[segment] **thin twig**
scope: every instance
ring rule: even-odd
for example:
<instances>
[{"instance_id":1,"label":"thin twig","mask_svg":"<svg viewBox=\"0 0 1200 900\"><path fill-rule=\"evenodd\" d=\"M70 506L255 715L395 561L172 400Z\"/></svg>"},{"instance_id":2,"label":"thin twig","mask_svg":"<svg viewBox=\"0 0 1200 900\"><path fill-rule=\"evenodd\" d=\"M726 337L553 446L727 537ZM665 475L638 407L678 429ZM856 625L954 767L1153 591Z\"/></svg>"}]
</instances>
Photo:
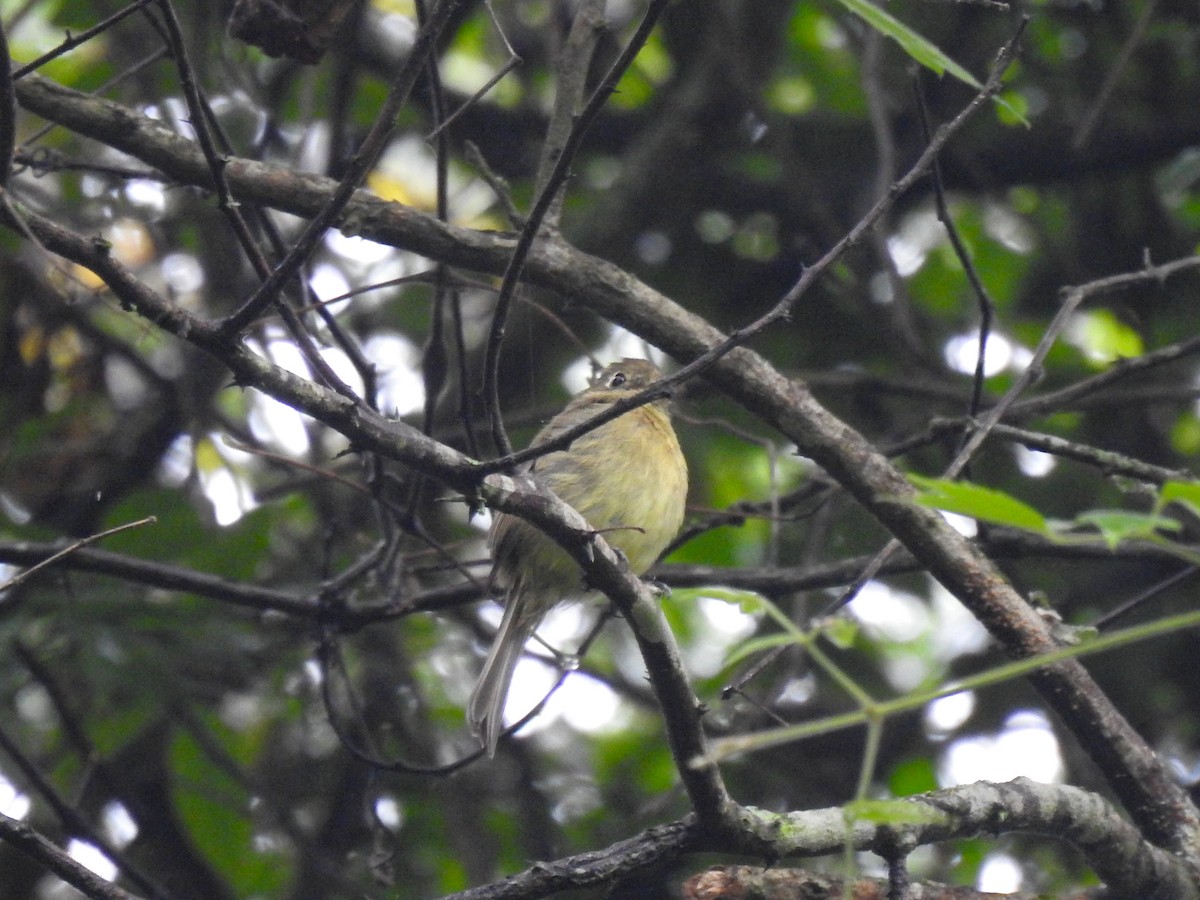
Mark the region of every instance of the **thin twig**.
<instances>
[{"instance_id":1,"label":"thin twig","mask_svg":"<svg viewBox=\"0 0 1200 900\"><path fill-rule=\"evenodd\" d=\"M1045 358L1079 306L1087 299L1148 282L1161 282L1171 275L1200 266L1200 257L1187 257L1157 266L1148 266L1140 271L1115 275L1077 286L1062 289L1063 303L1041 338L1028 365L1018 375L1006 393L977 424L970 438L965 441L954 459L942 474L943 478L952 479L957 477L1000 421L1015 405L1018 397L1040 376ZM860 577L826 608L822 614L828 615L850 602L901 544L894 538L872 560ZM1098 382L1105 384L1127 373L1113 370L1089 381L1089 390L1095 390ZM1179 347L1174 347L1164 358L1169 361L1179 358ZM1200 349L1200 338L1184 342L1191 349ZM1063 398L1071 389L1056 392L1056 397ZM1036 403L1039 409L1048 407L1037 399L1029 403ZM1077 385L1072 396L1079 392Z\"/></svg>"},{"instance_id":2,"label":"thin twig","mask_svg":"<svg viewBox=\"0 0 1200 900\"><path fill-rule=\"evenodd\" d=\"M239 333L264 311L285 284L294 278L316 249L328 229L334 225L378 158L395 126L397 116L406 103L417 80L426 69L429 59L436 49L443 31L456 13L469 0L441 0L431 12L428 24L419 31L408 57L393 81L388 94L367 135L347 166L347 170L321 211L311 218L299 239L266 280L244 304L221 323L220 330L225 336Z\"/></svg>"},{"instance_id":3,"label":"thin twig","mask_svg":"<svg viewBox=\"0 0 1200 900\"><path fill-rule=\"evenodd\" d=\"M102 83L89 93L97 96L101 95L110 88L143 70L168 55L168 48L165 44L156 49L146 57L133 64ZM60 127L58 123L51 121L24 138L22 142L22 147L27 147L39 141L56 128ZM153 172L142 177L153 179L165 179L161 173Z\"/></svg>"},{"instance_id":4,"label":"thin twig","mask_svg":"<svg viewBox=\"0 0 1200 900\"><path fill-rule=\"evenodd\" d=\"M544 189L577 125L576 118L586 95L588 77L604 23L605 0L582 0L575 5L573 20L559 52L555 67L555 89L554 103L548 124L534 181L534 192L537 197ZM546 228L557 229L560 222L564 190L561 184L552 199L543 220Z\"/></svg>"},{"instance_id":5,"label":"thin twig","mask_svg":"<svg viewBox=\"0 0 1200 900\"><path fill-rule=\"evenodd\" d=\"M157 170L101 163L93 159L69 159L59 152L48 148L39 148L31 152L22 148L14 151L13 160L20 170L29 169L36 179L48 174L66 171L80 171L95 175L99 175L128 180L144 180L168 183L172 180Z\"/></svg>"},{"instance_id":6,"label":"thin twig","mask_svg":"<svg viewBox=\"0 0 1200 900\"><path fill-rule=\"evenodd\" d=\"M0 587L0 593L10 590L27 580L39 571L52 565L64 557L76 552L80 549L91 544L118 533L148 524L156 523L157 519L154 515L139 520L122 524L75 541L72 544L14 577Z\"/></svg>"},{"instance_id":7,"label":"thin twig","mask_svg":"<svg viewBox=\"0 0 1200 900\"><path fill-rule=\"evenodd\" d=\"M336 317L329 311L327 302L322 302L316 295L309 280L301 278L298 283L305 300L305 304L294 311L278 297L275 302L285 326L314 370L329 386L356 401L360 399L372 408L376 408L377 380L375 367L365 357L358 343L344 330ZM313 310L328 330L330 338L344 352L362 381L364 387L361 399L340 378L316 347L314 339L299 317L309 310ZM272 251L279 259L286 255L286 246L277 224L258 206L251 206L257 225L271 246ZM228 136L205 97L200 95L206 121L225 152L232 153L233 148ZM258 272L263 279L269 275L268 267Z\"/></svg>"},{"instance_id":8,"label":"thin twig","mask_svg":"<svg viewBox=\"0 0 1200 900\"><path fill-rule=\"evenodd\" d=\"M979 315L978 348L970 403L968 412L969 416L977 416L981 407L985 380L986 349L992 328L995 305L980 277L972 259L959 233L946 201L945 188L939 159L934 158L930 171L934 192L936 213L946 232L956 256L960 263L975 295ZM927 106L919 75L914 81L914 90L922 130L926 142L930 137L930 126Z\"/></svg>"},{"instance_id":9,"label":"thin twig","mask_svg":"<svg viewBox=\"0 0 1200 900\"><path fill-rule=\"evenodd\" d=\"M1194 337L1135 358L1122 360L1108 370L1064 388L1024 400L1013 406L1013 412L1023 417L1037 415L1102 389L1132 374L1177 361L1200 351L1200 337ZM1200 255L1192 255L1158 265L1149 265L1140 270L1115 275L1067 289L1071 292L1081 292L1090 298L1146 284L1161 285L1170 277L1183 272L1200 269Z\"/></svg>"},{"instance_id":10,"label":"thin twig","mask_svg":"<svg viewBox=\"0 0 1200 900\"><path fill-rule=\"evenodd\" d=\"M432 777L442 777L460 770L484 757L484 749L477 749L449 763L436 766L424 766L399 759L382 759L351 738L333 700L331 689L325 687L333 681L330 676L335 669L343 680L348 678L335 643L329 636L323 639L319 654L326 676L322 681L322 695L328 718L343 745L353 756L379 770ZM532 708L517 721L504 729L503 736L507 737L519 731L540 714L574 669L560 662L558 666L559 673L555 681ZM583 658L600 634L612 614L612 608L610 604L591 628L570 659ZM543 657L533 657L548 663Z\"/></svg>"},{"instance_id":11,"label":"thin twig","mask_svg":"<svg viewBox=\"0 0 1200 900\"><path fill-rule=\"evenodd\" d=\"M861 79L877 157L873 190L874 196L883 196L897 176L898 158L896 139L888 109L888 95L882 65L886 40L883 34L875 29L868 29L864 38ZM927 363L928 355L914 325L912 300L887 243L888 217L883 217L877 224L870 236L872 249L887 279L891 295L888 309L892 331L896 336L898 345L915 360Z\"/></svg>"},{"instance_id":12,"label":"thin twig","mask_svg":"<svg viewBox=\"0 0 1200 900\"><path fill-rule=\"evenodd\" d=\"M95 873L74 859L56 845L27 824L0 813L0 839L53 873L92 900L139 900L138 896L127 891Z\"/></svg>"},{"instance_id":13,"label":"thin twig","mask_svg":"<svg viewBox=\"0 0 1200 900\"><path fill-rule=\"evenodd\" d=\"M467 160L478 172L491 189L503 208L508 221L514 230L523 229L526 220L524 216L520 213L512 199L510 187L506 180L491 168L477 144L467 139L464 143L464 153Z\"/></svg>"},{"instance_id":14,"label":"thin twig","mask_svg":"<svg viewBox=\"0 0 1200 900\"><path fill-rule=\"evenodd\" d=\"M53 811L64 828L93 844L112 860L125 875L141 890L156 898L166 898L170 895L128 860L123 852L109 841L72 805L63 796L4 729L0 727L0 750L11 759L22 775Z\"/></svg>"},{"instance_id":15,"label":"thin twig","mask_svg":"<svg viewBox=\"0 0 1200 900\"><path fill-rule=\"evenodd\" d=\"M1116 475L1158 485L1174 480L1191 480L1192 475L1186 471L1173 469L1151 464L1115 451L1101 449L1052 435L1003 424L997 424L992 429L992 435L1045 453L1081 462L1099 469L1106 475ZM933 430L938 431L950 424L933 421ZM970 423L970 428L979 427L974 423ZM963 423L955 423L954 427L961 427Z\"/></svg>"},{"instance_id":16,"label":"thin twig","mask_svg":"<svg viewBox=\"0 0 1200 900\"><path fill-rule=\"evenodd\" d=\"M426 136L426 140L431 142L442 136L447 128L454 122L473 104L484 96L511 71L523 62L521 58L515 55L504 63L500 70L496 73L482 86Z\"/></svg>"},{"instance_id":17,"label":"thin twig","mask_svg":"<svg viewBox=\"0 0 1200 900\"><path fill-rule=\"evenodd\" d=\"M853 600L867 583L879 572L890 557L901 545L898 539L893 538L877 553L854 581L823 611L823 615L830 615ZM1024 17L1013 37L1001 52L990 78L982 91L978 93L970 105L949 124L963 121L963 114L999 91L1002 77L1015 53L1016 47L1029 19ZM927 160L925 168L936 173L938 156L945 139L939 142L938 137L945 134L948 125L943 125L933 134L929 133L927 125L923 120L926 134L926 150L920 159ZM963 444L963 448L942 477L954 478L969 461L980 441L973 443L975 435ZM979 360L980 368L983 361L984 324L990 325L990 313L984 319L981 312L981 344ZM958 235L947 226L953 242ZM1019 395L1010 392L1009 404ZM912 176L918 167L914 166L905 178ZM981 391L981 382L977 381L976 391ZM975 408L978 402L973 396L972 407ZM940 180L935 173L935 184L940 184ZM944 224L950 220L947 212L947 218L943 220ZM1014 389L1022 381L1019 377ZM1019 389L1024 390L1025 384L1021 384ZM985 303L981 310L988 309ZM1021 374L1030 373L1032 368ZM921 105L922 114L925 108Z\"/></svg>"},{"instance_id":18,"label":"thin twig","mask_svg":"<svg viewBox=\"0 0 1200 900\"><path fill-rule=\"evenodd\" d=\"M7 186L14 160L16 127L16 101L8 42L2 20L0 20L0 189Z\"/></svg>"},{"instance_id":19,"label":"thin twig","mask_svg":"<svg viewBox=\"0 0 1200 900\"><path fill-rule=\"evenodd\" d=\"M422 353L421 368L425 394L424 403L423 430L427 435L433 433L438 400L448 377L448 357L445 332L447 303L452 291L447 266L439 262L435 267L434 280L434 297L431 305L429 334ZM443 85L436 59L430 59L428 67L430 107L433 120L439 127L435 128L433 140L436 153L436 214L440 222L449 221L448 179L449 145L447 137L440 127L444 116L445 98ZM414 506L424 479L418 476L413 479L409 502ZM424 0L417 0L418 23L423 28L428 17Z\"/></svg>"},{"instance_id":20,"label":"thin twig","mask_svg":"<svg viewBox=\"0 0 1200 900\"><path fill-rule=\"evenodd\" d=\"M1140 606L1194 575L1200 570L1197 566L1189 565L1152 585L1137 595L1123 602L1092 622L1091 626L1101 631Z\"/></svg>"},{"instance_id":21,"label":"thin twig","mask_svg":"<svg viewBox=\"0 0 1200 900\"><path fill-rule=\"evenodd\" d=\"M481 466L485 473L500 471L566 447L579 437L631 410L669 395L675 386L695 377L717 361L776 322L787 318L796 304L820 276L866 235L902 194L923 177L946 143L1001 87L1001 79L1012 59L1028 19L1023 19L1013 37L1000 52L992 74L985 85L954 119L938 128L931 138L925 150L905 175L892 184L886 193L859 222L815 263L804 271L798 280L769 311L754 321L730 333L721 341L683 367L631 397L617 401L595 416L561 433L552 441L515 453L510 452ZM493 418L493 436L497 437L495 427L497 420ZM498 402L498 395L490 395L492 402ZM491 390L497 388L493 380Z\"/></svg>"},{"instance_id":22,"label":"thin twig","mask_svg":"<svg viewBox=\"0 0 1200 900\"><path fill-rule=\"evenodd\" d=\"M568 173L585 134L615 88L621 76L632 62L648 38L669 0L652 0L647 12L631 39L595 90L576 121L519 237L503 277L485 353L483 394L497 451L502 457L511 454L512 446L504 429L499 408L499 371L500 351L509 309L526 259L539 232L543 221Z\"/></svg>"},{"instance_id":23,"label":"thin twig","mask_svg":"<svg viewBox=\"0 0 1200 900\"><path fill-rule=\"evenodd\" d=\"M1040 376L1044 359L1087 294L1075 290L1067 291L1065 300L1044 333L1028 366L1017 375L1009 389L997 404L990 408L971 435L965 441L955 457L943 471L941 477L950 480L959 477L976 452L1016 399ZM886 561L902 544L894 537L883 547L858 579L824 610L827 616L849 602L878 571Z\"/></svg>"},{"instance_id":24,"label":"thin twig","mask_svg":"<svg viewBox=\"0 0 1200 900\"><path fill-rule=\"evenodd\" d=\"M320 478L334 482L364 495L371 496L371 491L364 485L344 477L335 472L306 463L284 454L279 454L239 442L228 436L223 436L223 442L229 447L238 451L262 457L281 464L308 472Z\"/></svg>"},{"instance_id":25,"label":"thin twig","mask_svg":"<svg viewBox=\"0 0 1200 900\"><path fill-rule=\"evenodd\" d=\"M1092 104L1077 128L1072 140L1072 150L1078 152L1090 141L1100 118L1136 49L1141 43L1156 9L1158 0L1147 0L1131 32L1111 66Z\"/></svg>"},{"instance_id":26,"label":"thin twig","mask_svg":"<svg viewBox=\"0 0 1200 900\"><path fill-rule=\"evenodd\" d=\"M194 79L182 32L171 0L155 0L164 20L165 36L178 71L190 117L190 123L205 159L218 196L218 206L229 221L240 246L260 278L267 282L271 275L271 266L253 236L228 186L224 173L229 159L217 152L209 123L208 106ZM307 362L324 383L350 399L357 400L356 395L319 352L297 316L277 295L272 295L287 330Z\"/></svg>"},{"instance_id":27,"label":"thin twig","mask_svg":"<svg viewBox=\"0 0 1200 900\"><path fill-rule=\"evenodd\" d=\"M491 0L484 0L484 4L495 30L502 40L509 55L508 59L494 75L456 110L445 118L435 124L435 127L425 139L430 142L436 139L463 113L484 96L510 72L523 61L510 42L496 14Z\"/></svg>"},{"instance_id":28,"label":"thin twig","mask_svg":"<svg viewBox=\"0 0 1200 900\"><path fill-rule=\"evenodd\" d=\"M57 47L14 71L11 78L15 81L82 44L111 27L121 20L157 0L136 0L131 5L117 12L82 33L72 36L68 30L66 39Z\"/></svg>"}]
</instances>

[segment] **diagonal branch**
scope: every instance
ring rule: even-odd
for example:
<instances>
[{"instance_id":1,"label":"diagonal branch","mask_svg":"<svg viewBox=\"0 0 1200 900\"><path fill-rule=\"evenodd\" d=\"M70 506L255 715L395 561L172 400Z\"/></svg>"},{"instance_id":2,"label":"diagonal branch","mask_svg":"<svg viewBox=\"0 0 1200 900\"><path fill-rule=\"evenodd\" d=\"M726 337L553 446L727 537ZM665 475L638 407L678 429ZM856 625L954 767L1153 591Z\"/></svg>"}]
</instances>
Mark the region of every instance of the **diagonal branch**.
<instances>
[{"instance_id":1,"label":"diagonal branch","mask_svg":"<svg viewBox=\"0 0 1200 900\"><path fill-rule=\"evenodd\" d=\"M607 101L621 77L649 37L659 17L668 4L666 0L652 0L643 19L618 58L613 63L574 122L546 175L539 174L539 194L519 236L505 269L485 350L484 369L484 397L497 450L502 455L510 455L512 447L504 430L499 408L498 377L500 354L509 309L527 259L538 236L545 218L553 206L588 129Z\"/></svg>"},{"instance_id":2,"label":"diagonal branch","mask_svg":"<svg viewBox=\"0 0 1200 900\"><path fill-rule=\"evenodd\" d=\"M985 556L934 512L904 501L913 491L905 478L857 432L819 405L805 384L785 378L760 355L739 346L708 369L709 381L790 440L852 493L943 585L965 603L1012 655L1022 657L1053 649L1055 641L1044 624ZM251 384L347 435L358 449L373 449L417 467L459 490L474 491L480 473L466 458L403 424L348 405L345 399L277 368L243 348L229 346L215 330L152 298L110 260L99 259L89 242L31 215L30 224L47 247L96 270L122 299L150 320L220 356L243 384ZM1200 844L1200 820L1193 805L1159 760L1078 663L1063 663L1038 673L1031 680L1097 763L1132 816L1150 839L1181 852ZM579 252L559 238L533 244L524 269L527 280L583 302L597 314L646 339L681 361L696 361L729 337L617 266ZM203 158L191 143L119 105L83 96L32 76L17 83L18 101L25 107L112 144L190 184L211 185ZM511 239L454 227L399 205L360 195L349 203L341 220L345 229L446 262L486 272L502 272L511 260ZM234 196L311 216L324 208L334 182L259 163L233 160L226 170ZM784 301L804 292L815 277L809 270Z\"/></svg>"},{"instance_id":3,"label":"diagonal branch","mask_svg":"<svg viewBox=\"0 0 1200 900\"><path fill-rule=\"evenodd\" d=\"M639 644L664 714L670 746L696 811L703 821L721 821L732 804L715 766L691 767L687 761L707 756L699 705L688 682L675 640L649 588L629 572L627 564L580 515L548 491L521 486L508 476L494 474L484 477L477 463L404 423L388 420L323 386L304 379L250 351L243 342L224 335L216 325L199 320L169 303L110 256L107 247L79 236L27 211L19 223L7 205L0 204L0 221L27 226L44 247L86 267L102 278L124 306L214 356L232 371L239 384L258 388L348 436L357 450L370 450L414 466L460 491L481 497L490 507L528 519L560 543L580 565L589 584L606 594L627 618Z\"/></svg>"},{"instance_id":4,"label":"diagonal branch","mask_svg":"<svg viewBox=\"0 0 1200 900\"><path fill-rule=\"evenodd\" d=\"M138 895L132 894L93 872L71 857L67 853L27 824L0 813L0 839L40 864L92 900L139 900Z\"/></svg>"},{"instance_id":5,"label":"diagonal branch","mask_svg":"<svg viewBox=\"0 0 1200 900\"><path fill-rule=\"evenodd\" d=\"M428 21L418 34L407 60L395 77L385 101L357 152L350 159L345 174L321 211L311 218L300 238L271 274L245 303L221 324L225 334L237 334L253 321L274 299L285 284L297 275L301 266L309 259L328 229L334 225L382 151L395 126L396 117L404 106L418 78L425 69L443 31L451 19L468 0L441 0L430 14Z\"/></svg>"}]
</instances>

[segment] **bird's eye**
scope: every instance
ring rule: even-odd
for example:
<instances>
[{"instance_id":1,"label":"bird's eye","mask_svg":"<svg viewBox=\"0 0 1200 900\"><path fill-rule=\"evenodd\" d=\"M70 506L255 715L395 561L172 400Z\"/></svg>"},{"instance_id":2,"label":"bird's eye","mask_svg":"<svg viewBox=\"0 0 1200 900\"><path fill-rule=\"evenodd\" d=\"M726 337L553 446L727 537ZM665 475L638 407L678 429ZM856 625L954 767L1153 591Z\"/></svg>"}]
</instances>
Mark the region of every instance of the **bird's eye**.
<instances>
[{"instance_id":1,"label":"bird's eye","mask_svg":"<svg viewBox=\"0 0 1200 900\"><path fill-rule=\"evenodd\" d=\"M612 376L609 382L609 388L618 388L625 384L627 380L626 374L619 372Z\"/></svg>"}]
</instances>

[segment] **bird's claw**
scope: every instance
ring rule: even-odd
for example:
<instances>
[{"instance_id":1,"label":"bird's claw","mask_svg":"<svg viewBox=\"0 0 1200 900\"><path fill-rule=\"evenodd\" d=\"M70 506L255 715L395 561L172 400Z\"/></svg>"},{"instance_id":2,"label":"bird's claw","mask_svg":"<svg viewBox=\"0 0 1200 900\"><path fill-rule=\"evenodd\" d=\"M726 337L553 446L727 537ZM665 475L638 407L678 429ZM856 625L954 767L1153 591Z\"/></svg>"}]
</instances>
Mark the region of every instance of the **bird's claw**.
<instances>
[{"instance_id":1,"label":"bird's claw","mask_svg":"<svg viewBox=\"0 0 1200 900\"><path fill-rule=\"evenodd\" d=\"M647 580L644 583L656 599L663 599L670 596L671 590L669 586L661 581L653 580Z\"/></svg>"}]
</instances>

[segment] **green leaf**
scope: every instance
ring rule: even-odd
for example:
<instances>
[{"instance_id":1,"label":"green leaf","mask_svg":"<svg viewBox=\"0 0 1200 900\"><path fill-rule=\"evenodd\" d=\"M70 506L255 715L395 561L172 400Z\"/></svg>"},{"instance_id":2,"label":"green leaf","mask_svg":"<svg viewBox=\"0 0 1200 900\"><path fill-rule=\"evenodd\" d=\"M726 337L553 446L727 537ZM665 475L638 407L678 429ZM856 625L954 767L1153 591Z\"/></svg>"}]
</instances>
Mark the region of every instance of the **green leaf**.
<instances>
[{"instance_id":1,"label":"green leaf","mask_svg":"<svg viewBox=\"0 0 1200 900\"><path fill-rule=\"evenodd\" d=\"M1170 441L1172 449L1178 454L1188 456L1200 453L1200 418L1193 411L1184 411L1179 416L1170 432Z\"/></svg>"},{"instance_id":2,"label":"green leaf","mask_svg":"<svg viewBox=\"0 0 1200 900\"><path fill-rule=\"evenodd\" d=\"M977 89L983 87L973 75L925 38L868 0L838 0L842 5L881 33L897 42L911 58L940 76L948 72L965 83Z\"/></svg>"},{"instance_id":3,"label":"green leaf","mask_svg":"<svg viewBox=\"0 0 1200 900\"><path fill-rule=\"evenodd\" d=\"M1143 513L1120 510L1092 510L1079 515L1068 525L1073 526L1088 526L1096 528L1109 549L1114 549L1123 541L1154 538L1160 531L1173 532L1178 531L1181 527L1179 522L1168 517L1152 513Z\"/></svg>"},{"instance_id":4,"label":"green leaf","mask_svg":"<svg viewBox=\"0 0 1200 900\"><path fill-rule=\"evenodd\" d=\"M1120 359L1138 357L1146 351L1141 335L1133 328L1119 319L1111 310L1100 309L1078 313L1071 331L1072 342L1082 350L1089 360L1097 365L1106 366Z\"/></svg>"},{"instance_id":5,"label":"green leaf","mask_svg":"<svg viewBox=\"0 0 1200 900\"><path fill-rule=\"evenodd\" d=\"M833 616L819 622L818 626L821 634L837 647L844 650L852 648L857 640L860 629L857 621L845 616Z\"/></svg>"},{"instance_id":6,"label":"green leaf","mask_svg":"<svg viewBox=\"0 0 1200 900\"><path fill-rule=\"evenodd\" d=\"M1029 102L1023 93L1011 90L1002 92L996 99L1000 106L999 118L1002 123L1009 125L1028 124L1027 115L1029 111Z\"/></svg>"},{"instance_id":7,"label":"green leaf","mask_svg":"<svg viewBox=\"0 0 1200 900\"><path fill-rule=\"evenodd\" d=\"M173 795L176 811L196 845L223 875L234 885L238 896L265 895L279 892L287 881L287 866L279 853L257 849L254 845L255 829L250 810L251 799L234 777L213 763L190 735L180 732L173 739L170 749L171 766L175 777Z\"/></svg>"},{"instance_id":8,"label":"green leaf","mask_svg":"<svg viewBox=\"0 0 1200 900\"><path fill-rule=\"evenodd\" d=\"M861 18L869 25L884 35L896 41L911 58L940 76L948 73L968 85L980 91L984 87L972 74L927 39L868 0L838 0L844 7ZM1014 105L1011 95L994 97L995 101L1006 114L1006 121L1029 125L1023 105Z\"/></svg>"},{"instance_id":9,"label":"green leaf","mask_svg":"<svg viewBox=\"0 0 1200 900\"><path fill-rule=\"evenodd\" d=\"M939 786L933 761L927 756L906 759L893 768L888 780L888 788L895 796L907 796L936 790Z\"/></svg>"},{"instance_id":10,"label":"green leaf","mask_svg":"<svg viewBox=\"0 0 1200 900\"><path fill-rule=\"evenodd\" d=\"M155 516L155 524L122 532L105 539L102 545L105 550L132 555L144 559L164 561L176 561L185 556L191 548L202 546L216 531L201 516L193 504L182 499L178 491L161 488L148 488L128 494L108 511L104 523L106 527L113 527L150 516Z\"/></svg>"},{"instance_id":11,"label":"green leaf","mask_svg":"<svg viewBox=\"0 0 1200 900\"><path fill-rule=\"evenodd\" d=\"M1008 526L1045 534L1048 528L1045 518L1036 509L1004 492L964 481L952 481L909 475L910 481L920 489L913 500L918 504L966 516L993 524Z\"/></svg>"},{"instance_id":12,"label":"green leaf","mask_svg":"<svg viewBox=\"0 0 1200 900\"><path fill-rule=\"evenodd\" d=\"M1168 481L1163 484L1159 494L1159 508L1173 502L1183 505L1195 514L1200 515L1200 482L1190 481Z\"/></svg>"},{"instance_id":13,"label":"green leaf","mask_svg":"<svg viewBox=\"0 0 1200 900\"><path fill-rule=\"evenodd\" d=\"M782 646L800 642L795 635L784 633L776 633L768 636L751 639L737 645L730 650L725 662L726 668L731 667L756 654Z\"/></svg>"},{"instance_id":14,"label":"green leaf","mask_svg":"<svg viewBox=\"0 0 1200 900\"><path fill-rule=\"evenodd\" d=\"M711 586L700 588L690 588L676 589L671 592L672 598L688 602L692 602L701 597L709 598L736 605L740 611L749 615L756 615L767 612L765 600L761 595L751 591Z\"/></svg>"}]
</instances>

